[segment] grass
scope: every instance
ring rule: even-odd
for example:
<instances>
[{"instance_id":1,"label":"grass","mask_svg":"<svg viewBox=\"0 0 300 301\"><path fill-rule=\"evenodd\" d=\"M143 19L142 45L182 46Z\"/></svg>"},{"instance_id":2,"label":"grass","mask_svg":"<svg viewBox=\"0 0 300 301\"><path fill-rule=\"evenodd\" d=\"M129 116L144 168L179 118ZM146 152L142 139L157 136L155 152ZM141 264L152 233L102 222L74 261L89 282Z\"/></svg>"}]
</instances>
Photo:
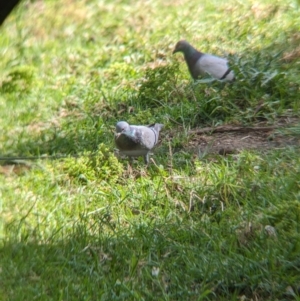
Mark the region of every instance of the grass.
<instances>
[{"instance_id":1,"label":"grass","mask_svg":"<svg viewBox=\"0 0 300 301\"><path fill-rule=\"evenodd\" d=\"M0 246L0 300L300 300L299 222L300 216L300 156L298 147L290 146L265 150L244 150L236 154L225 156L209 153L190 152L188 131L194 128L232 124L252 126L260 122L271 125L283 118L294 118L298 123L274 133L299 138L299 1L199 1L93 1L69 1L61 2L45 1L23 1L0 28L1 71L0 76L0 154L4 156L64 156L55 160L5 160L0 168L1 241ZM127 172L127 161L114 157L113 130L118 119L134 124L164 123L162 142L154 157L155 161L147 170L140 159L135 163L133 173ZM172 55L172 49L180 38L186 39L203 51L228 57L237 77L235 84L225 84L205 78L197 83L192 82L181 55Z\"/></svg>"}]
</instances>

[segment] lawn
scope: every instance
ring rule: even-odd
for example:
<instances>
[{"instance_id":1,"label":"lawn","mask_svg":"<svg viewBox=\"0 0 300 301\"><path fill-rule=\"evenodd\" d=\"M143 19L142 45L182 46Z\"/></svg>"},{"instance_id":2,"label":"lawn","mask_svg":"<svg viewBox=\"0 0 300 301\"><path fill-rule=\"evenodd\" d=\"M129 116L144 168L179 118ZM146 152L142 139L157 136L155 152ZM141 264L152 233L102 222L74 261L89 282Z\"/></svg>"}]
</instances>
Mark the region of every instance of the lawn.
<instances>
[{"instance_id":1,"label":"lawn","mask_svg":"<svg viewBox=\"0 0 300 301\"><path fill-rule=\"evenodd\" d=\"M1 213L0 236L0 300L265 300L300 300L300 72L300 2L295 0L227 1L216 0L132 1L85 0L79 1L24 0L0 27L0 207ZM127 159L116 155L114 141L115 124L122 119L134 124L164 123L160 141L147 168L139 157L130 167ZM172 55L176 42L184 38L201 51L227 58L236 75L236 82L225 83L206 77L194 83L181 54Z\"/></svg>"}]
</instances>

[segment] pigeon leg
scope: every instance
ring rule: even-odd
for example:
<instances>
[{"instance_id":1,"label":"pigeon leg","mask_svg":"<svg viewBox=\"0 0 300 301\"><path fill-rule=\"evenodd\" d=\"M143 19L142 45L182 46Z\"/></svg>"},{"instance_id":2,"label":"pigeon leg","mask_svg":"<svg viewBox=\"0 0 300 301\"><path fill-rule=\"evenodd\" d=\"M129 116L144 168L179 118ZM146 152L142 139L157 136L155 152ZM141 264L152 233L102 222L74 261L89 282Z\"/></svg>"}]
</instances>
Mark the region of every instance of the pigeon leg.
<instances>
[{"instance_id":1,"label":"pigeon leg","mask_svg":"<svg viewBox=\"0 0 300 301\"><path fill-rule=\"evenodd\" d=\"M132 173L132 165L133 159L130 155L129 158L129 162L127 168L128 173L131 175Z\"/></svg>"},{"instance_id":2,"label":"pigeon leg","mask_svg":"<svg viewBox=\"0 0 300 301\"><path fill-rule=\"evenodd\" d=\"M149 163L149 151L144 157L144 161L147 166Z\"/></svg>"}]
</instances>

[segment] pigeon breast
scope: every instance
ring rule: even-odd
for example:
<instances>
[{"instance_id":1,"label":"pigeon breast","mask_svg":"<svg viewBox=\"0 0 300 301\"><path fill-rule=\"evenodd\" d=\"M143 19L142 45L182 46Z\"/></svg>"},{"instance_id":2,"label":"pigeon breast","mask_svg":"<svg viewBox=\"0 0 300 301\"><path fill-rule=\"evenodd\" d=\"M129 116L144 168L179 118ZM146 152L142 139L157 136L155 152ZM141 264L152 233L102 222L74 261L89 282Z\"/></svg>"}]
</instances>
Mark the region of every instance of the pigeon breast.
<instances>
[{"instance_id":1,"label":"pigeon breast","mask_svg":"<svg viewBox=\"0 0 300 301\"><path fill-rule=\"evenodd\" d=\"M123 154L133 156L141 156L146 154L154 147L157 142L156 134L154 130L150 128L143 126L130 126L130 128L120 133L116 139L116 145Z\"/></svg>"}]
</instances>

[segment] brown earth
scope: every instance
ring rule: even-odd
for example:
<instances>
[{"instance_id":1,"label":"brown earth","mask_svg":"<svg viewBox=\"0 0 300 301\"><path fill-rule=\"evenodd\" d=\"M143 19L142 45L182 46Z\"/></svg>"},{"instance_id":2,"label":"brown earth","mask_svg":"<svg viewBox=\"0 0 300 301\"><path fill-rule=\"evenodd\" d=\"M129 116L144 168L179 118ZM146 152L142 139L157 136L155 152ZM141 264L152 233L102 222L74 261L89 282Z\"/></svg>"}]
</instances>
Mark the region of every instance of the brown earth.
<instances>
[{"instance_id":1,"label":"brown earth","mask_svg":"<svg viewBox=\"0 0 300 301\"><path fill-rule=\"evenodd\" d=\"M300 135L292 135L288 129L297 126L299 129L299 118L282 118L274 123L271 127L262 122L251 127L235 126L228 125L211 128L206 128L194 129L189 132L190 137L188 147L191 150L200 152L225 154L236 153L244 149L250 149L265 150L277 148L280 149L289 146L300 146Z\"/></svg>"}]
</instances>

